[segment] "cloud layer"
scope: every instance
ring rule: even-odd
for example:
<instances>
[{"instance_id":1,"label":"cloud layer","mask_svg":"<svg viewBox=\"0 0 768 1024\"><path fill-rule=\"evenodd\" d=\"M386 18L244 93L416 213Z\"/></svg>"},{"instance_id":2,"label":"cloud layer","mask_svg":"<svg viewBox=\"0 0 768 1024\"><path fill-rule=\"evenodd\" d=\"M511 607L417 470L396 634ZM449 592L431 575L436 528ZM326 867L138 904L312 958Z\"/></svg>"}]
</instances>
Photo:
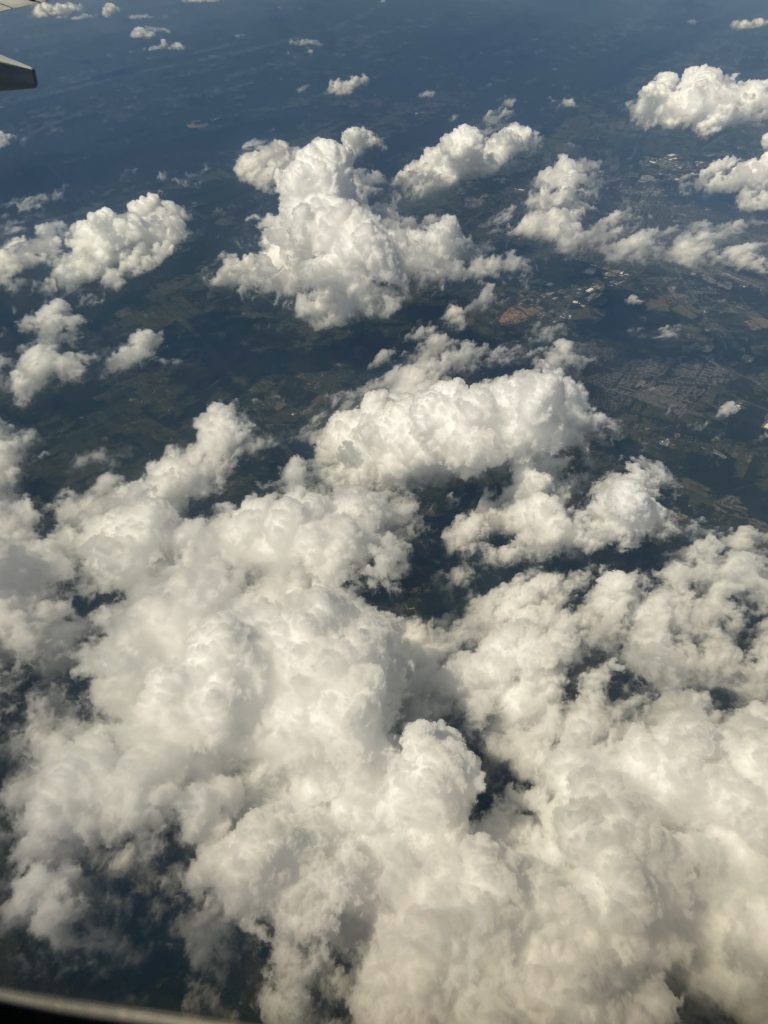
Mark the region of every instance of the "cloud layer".
<instances>
[{"instance_id":1,"label":"cloud layer","mask_svg":"<svg viewBox=\"0 0 768 1024\"><path fill-rule=\"evenodd\" d=\"M2 916L62 950L118 948L135 957L120 933L122 891L147 890L157 913L171 906L189 957L192 991L216 991L228 928L246 935L267 965L256 999L265 1024L301 1019L331 1021L344 1006L358 1024L421 1021L495 1024L505 1013L538 1024L616 1019L641 1024L673 1024L683 990L710 998L745 1024L762 1024L765 983L766 798L768 547L756 530L689 536L653 572L577 563L569 572L543 564L554 555L661 544L677 530L659 492L671 482L665 468L642 459L583 480L590 450L611 428L564 366L580 364L572 344L560 338L526 367L471 382L454 374L488 371L519 356L423 327L410 338L410 350L316 428L311 458L292 458L274 489L192 515L189 502L217 494L241 457L267 443L234 407L214 403L195 421L196 441L168 449L133 482L107 471L84 493L62 492L50 508L50 529L19 489L23 459L36 441L30 432L0 431L0 498L4 506L2 632L5 654L20 680L31 667L51 683L67 670L87 687L90 714L69 712L39 688L28 709L21 764L2 792L14 828L13 886ZM463 610L439 624L382 611L370 592L396 589L408 571L412 544L425 529L420 489L453 490L489 474L509 484L453 518L444 536L461 581L473 559L530 566L472 596ZM156 859L175 842L183 843L179 869L159 882ZM490 757L506 765L512 781L477 804L489 781ZM116 594L85 615L74 615L68 595Z\"/></svg>"}]
</instances>

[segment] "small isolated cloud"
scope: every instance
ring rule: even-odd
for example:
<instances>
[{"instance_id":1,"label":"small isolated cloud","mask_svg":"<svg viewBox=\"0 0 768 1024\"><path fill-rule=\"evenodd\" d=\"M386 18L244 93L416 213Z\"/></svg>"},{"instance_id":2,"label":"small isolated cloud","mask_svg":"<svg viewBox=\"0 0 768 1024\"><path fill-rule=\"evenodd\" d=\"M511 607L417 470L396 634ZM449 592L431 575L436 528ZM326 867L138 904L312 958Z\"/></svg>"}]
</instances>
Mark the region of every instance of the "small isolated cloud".
<instances>
[{"instance_id":1,"label":"small isolated cloud","mask_svg":"<svg viewBox=\"0 0 768 1024\"><path fill-rule=\"evenodd\" d=\"M37 226L33 236L17 235L0 247L0 286L13 291L21 285L21 277L27 270L46 265L50 272L41 285L48 292L73 292L83 285L97 282L107 289L118 290L130 279L154 269L171 256L187 235L187 214L183 207L154 193L148 193L128 202L124 214L105 207L88 213L86 217L68 226L61 221L47 222Z\"/></svg>"},{"instance_id":2,"label":"small isolated cloud","mask_svg":"<svg viewBox=\"0 0 768 1024\"><path fill-rule=\"evenodd\" d=\"M83 9L82 4L71 0L60 0L60 2L44 2L36 3L32 11L33 17L44 18L58 18L71 19L78 18L83 16Z\"/></svg>"},{"instance_id":3,"label":"small isolated cloud","mask_svg":"<svg viewBox=\"0 0 768 1024\"><path fill-rule=\"evenodd\" d=\"M317 39L300 37L301 38L291 38L288 45L299 48L310 50L321 47L323 45L321 41Z\"/></svg>"},{"instance_id":4,"label":"small isolated cloud","mask_svg":"<svg viewBox=\"0 0 768 1024\"><path fill-rule=\"evenodd\" d=\"M665 324L660 327L654 336L658 340L669 340L678 337L680 330L679 325L675 325Z\"/></svg>"},{"instance_id":5,"label":"small isolated cloud","mask_svg":"<svg viewBox=\"0 0 768 1024\"><path fill-rule=\"evenodd\" d=\"M738 74L727 74L717 67L701 65L686 68L681 75L671 71L660 72L655 78L640 89L635 100L627 104L632 122L647 130L655 126L667 129L689 128L701 137L708 137L736 124L759 123L768 119L768 80L740 80Z\"/></svg>"},{"instance_id":6,"label":"small isolated cloud","mask_svg":"<svg viewBox=\"0 0 768 1024\"><path fill-rule=\"evenodd\" d=\"M365 74L354 75L346 79L336 78L329 81L326 91L328 95L343 96L349 95L361 87L369 84L370 78Z\"/></svg>"},{"instance_id":7,"label":"small isolated cloud","mask_svg":"<svg viewBox=\"0 0 768 1024\"><path fill-rule=\"evenodd\" d=\"M742 410L742 404L734 400L728 400L720 405L715 415L717 419L725 419L735 415Z\"/></svg>"},{"instance_id":8,"label":"small isolated cloud","mask_svg":"<svg viewBox=\"0 0 768 1024\"><path fill-rule=\"evenodd\" d=\"M158 350L163 343L164 337L163 333L147 329L141 329L133 332L128 338L126 342L108 356L105 362L105 369L108 374L120 373L133 367L151 358Z\"/></svg>"},{"instance_id":9,"label":"small isolated cloud","mask_svg":"<svg viewBox=\"0 0 768 1024\"><path fill-rule=\"evenodd\" d=\"M436 91L431 89L426 89L418 93L418 98L423 99L433 99L436 95Z\"/></svg>"},{"instance_id":10,"label":"small isolated cloud","mask_svg":"<svg viewBox=\"0 0 768 1024\"><path fill-rule=\"evenodd\" d=\"M696 187L705 192L718 194L735 194L738 208L749 213L768 210L768 132L762 136L761 142L764 152L758 157L741 160L731 155L716 159L700 170L695 181Z\"/></svg>"},{"instance_id":11,"label":"small isolated cloud","mask_svg":"<svg viewBox=\"0 0 768 1024\"><path fill-rule=\"evenodd\" d=\"M768 25L768 19L761 17L757 17L750 19L735 19L731 21L730 28L737 31L744 31L762 28Z\"/></svg>"},{"instance_id":12,"label":"small isolated cloud","mask_svg":"<svg viewBox=\"0 0 768 1024\"><path fill-rule=\"evenodd\" d=\"M365 128L355 127L343 131L340 142L318 137L303 147L293 147L283 140L249 142L234 167L238 177L259 190L278 193L278 210L263 217L259 224L261 236L258 250L244 255L225 254L212 283L235 288L244 295L251 291L294 299L295 314L318 328L340 325L359 317L388 317L398 310L414 290L453 281L491 277L505 271L521 270L524 263L513 251L500 256L483 256L463 233L454 215L428 216L421 221L400 215L384 190L387 182L380 174L355 166L364 151L382 144L378 137Z\"/></svg>"},{"instance_id":13,"label":"small isolated cloud","mask_svg":"<svg viewBox=\"0 0 768 1024\"><path fill-rule=\"evenodd\" d=\"M493 282L487 282L482 288L477 297L464 306L452 303L447 306L441 318L448 327L455 330L466 330L468 315L486 310L494 302L496 286Z\"/></svg>"},{"instance_id":14,"label":"small isolated cloud","mask_svg":"<svg viewBox=\"0 0 768 1024\"><path fill-rule=\"evenodd\" d=\"M168 34L171 30L167 27L143 25L138 25L131 29L130 38L135 39L152 39L161 34Z\"/></svg>"},{"instance_id":15,"label":"small isolated cloud","mask_svg":"<svg viewBox=\"0 0 768 1024\"><path fill-rule=\"evenodd\" d=\"M37 211L52 202L57 201L63 197L65 191L63 187L54 190L50 193L39 193L10 200L6 205L14 207L18 213L28 213Z\"/></svg>"},{"instance_id":16,"label":"small isolated cloud","mask_svg":"<svg viewBox=\"0 0 768 1024\"><path fill-rule=\"evenodd\" d=\"M101 13L102 17L109 18L119 13L120 9L117 3L111 2L107 2L102 6Z\"/></svg>"},{"instance_id":17,"label":"small isolated cloud","mask_svg":"<svg viewBox=\"0 0 768 1024\"><path fill-rule=\"evenodd\" d=\"M181 42L177 41L170 43L168 42L167 38L161 38L157 43L147 47L147 52L152 52L165 50L172 51L183 51L187 48Z\"/></svg>"},{"instance_id":18,"label":"small isolated cloud","mask_svg":"<svg viewBox=\"0 0 768 1024\"><path fill-rule=\"evenodd\" d=\"M540 144L540 134L529 127L516 122L496 130L482 129L465 123L444 134L434 146L427 147L420 156L400 169L393 182L411 196L421 197L435 190L450 187L466 179L486 177L494 174L517 157L531 154Z\"/></svg>"},{"instance_id":19,"label":"small isolated cloud","mask_svg":"<svg viewBox=\"0 0 768 1024\"><path fill-rule=\"evenodd\" d=\"M625 302L628 305L636 306L640 305L644 305L644 301L636 294L633 293L626 297Z\"/></svg>"},{"instance_id":20,"label":"small isolated cloud","mask_svg":"<svg viewBox=\"0 0 768 1024\"><path fill-rule=\"evenodd\" d=\"M14 134L0 130L0 150L10 145L14 141L16 137Z\"/></svg>"},{"instance_id":21,"label":"small isolated cloud","mask_svg":"<svg viewBox=\"0 0 768 1024\"><path fill-rule=\"evenodd\" d=\"M577 104L575 99L572 97L563 97L558 105L562 108L571 109L576 108Z\"/></svg>"},{"instance_id":22,"label":"small isolated cloud","mask_svg":"<svg viewBox=\"0 0 768 1024\"><path fill-rule=\"evenodd\" d=\"M93 356L72 350L85 323L84 317L73 312L70 304L60 298L54 298L34 313L23 317L17 325L20 333L33 335L34 340L32 344L20 347L18 359L9 374L7 382L16 405L22 407L27 406L35 395L54 380L71 383L80 380ZM64 346L68 351L61 351Z\"/></svg>"}]
</instances>

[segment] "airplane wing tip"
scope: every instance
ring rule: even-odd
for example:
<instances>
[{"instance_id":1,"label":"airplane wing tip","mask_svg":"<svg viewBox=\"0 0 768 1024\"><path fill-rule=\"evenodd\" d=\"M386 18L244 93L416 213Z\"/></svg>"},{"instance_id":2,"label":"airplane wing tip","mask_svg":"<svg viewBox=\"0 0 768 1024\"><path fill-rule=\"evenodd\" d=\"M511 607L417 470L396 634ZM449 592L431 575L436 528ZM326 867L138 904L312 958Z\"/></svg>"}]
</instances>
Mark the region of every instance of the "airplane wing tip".
<instances>
[{"instance_id":1,"label":"airplane wing tip","mask_svg":"<svg viewBox=\"0 0 768 1024\"><path fill-rule=\"evenodd\" d=\"M36 88L38 83L35 69L18 61L5 57L0 56L0 91L7 90L27 89Z\"/></svg>"}]
</instances>

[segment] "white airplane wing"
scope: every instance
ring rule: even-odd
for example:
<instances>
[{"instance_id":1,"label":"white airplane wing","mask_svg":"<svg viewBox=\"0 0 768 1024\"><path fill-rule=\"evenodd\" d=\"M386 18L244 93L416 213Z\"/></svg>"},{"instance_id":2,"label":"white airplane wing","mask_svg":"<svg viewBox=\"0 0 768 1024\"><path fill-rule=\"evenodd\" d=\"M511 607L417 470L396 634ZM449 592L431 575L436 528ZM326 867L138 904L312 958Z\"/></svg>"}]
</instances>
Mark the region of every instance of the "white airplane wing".
<instances>
[{"instance_id":1,"label":"white airplane wing","mask_svg":"<svg viewBox=\"0 0 768 1024\"><path fill-rule=\"evenodd\" d=\"M37 84L37 78L34 69L18 61L5 57L0 56L0 90L34 88ZM0 13L7 11L35 5L42 0L0 0Z\"/></svg>"}]
</instances>

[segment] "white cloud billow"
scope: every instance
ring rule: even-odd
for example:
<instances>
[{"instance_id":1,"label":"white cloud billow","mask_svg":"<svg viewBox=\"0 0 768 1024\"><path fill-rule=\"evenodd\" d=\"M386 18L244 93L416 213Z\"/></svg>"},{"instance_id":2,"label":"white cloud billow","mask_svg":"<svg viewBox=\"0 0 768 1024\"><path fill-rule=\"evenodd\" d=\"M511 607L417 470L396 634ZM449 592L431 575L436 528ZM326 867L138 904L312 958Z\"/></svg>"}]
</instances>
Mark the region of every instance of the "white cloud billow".
<instances>
[{"instance_id":1,"label":"white cloud billow","mask_svg":"<svg viewBox=\"0 0 768 1024\"><path fill-rule=\"evenodd\" d=\"M719 406L715 414L717 419L727 419L741 411L742 405L738 402L734 400L727 400Z\"/></svg>"},{"instance_id":2,"label":"white cloud billow","mask_svg":"<svg viewBox=\"0 0 768 1024\"><path fill-rule=\"evenodd\" d=\"M77 19L88 16L83 13L82 4L71 0L55 0L51 2L44 0L44 2L36 3L31 12L34 17L41 18L54 18Z\"/></svg>"},{"instance_id":3,"label":"white cloud billow","mask_svg":"<svg viewBox=\"0 0 768 1024\"><path fill-rule=\"evenodd\" d=\"M14 746L21 758L1 792L12 833L11 885L2 918L63 950L95 952L119 937L121 953L135 955L124 937L107 934L96 910L145 892L157 921L169 917L188 954L190 992L221 987L217 964L233 927L252 941L265 968L252 1008L266 1024L349 1016L355 1024L496 1024L505 1016L537 1024L672 1024L684 990L710 1000L741 1024L762 1024L768 995L766 918L768 791L768 540L750 527L722 536L699 531L671 553L657 549L656 569L616 569L591 558L562 573L535 564L469 598L466 607L437 622L381 610L366 588L396 588L408 570L412 541L424 528L415 487L440 483L459 493L462 480L507 478L509 490L476 506L467 542L516 543L525 561L665 540L672 518L658 498L670 475L659 464L638 460L595 477L588 451L610 425L564 368L584 360L560 338L528 368L469 383L461 378L521 357L424 327L411 335L407 352L315 429L312 456L291 459L273 489L192 514L190 501L220 494L239 459L267 443L234 407L213 403L195 422L196 440L169 448L135 480L104 472L87 491L59 493L49 508L50 526L21 490L21 467L35 436L0 424L0 641L18 679L37 672L36 692ZM489 796L490 809L480 814L474 803L488 782L480 754L501 760L514 781ZM87 687L87 701L68 712L58 694L67 671ZM88 614L74 615L70 596L114 595ZM176 869L159 877L157 865L178 836Z\"/></svg>"},{"instance_id":4,"label":"white cloud billow","mask_svg":"<svg viewBox=\"0 0 768 1024\"><path fill-rule=\"evenodd\" d=\"M359 317L388 317L398 310L414 290L457 280L481 278L521 269L525 264L513 251L501 256L482 256L452 215L429 216L420 221L399 215L390 203L374 204L377 194L387 183L379 173L356 167L356 161L366 150L382 144L377 136L363 127L346 128L339 141L317 137L304 147L292 147L282 140L248 142L234 169L240 179L263 191L278 192L278 210L261 218L259 250L240 256L225 253L212 284L235 288L243 295L253 292L294 299L295 314L317 328L337 326Z\"/></svg>"},{"instance_id":5,"label":"white cloud billow","mask_svg":"<svg viewBox=\"0 0 768 1024\"><path fill-rule=\"evenodd\" d=\"M768 274L768 260L763 253L763 242L738 240L750 226L743 219L716 225L707 220L694 221L683 228L639 227L631 210L614 210L586 226L584 222L594 212L602 181L601 164L597 161L560 154L555 162L537 174L526 200L526 212L512 231L513 235L545 241L555 246L560 253L567 255L593 251L614 263L646 262L651 259L665 260L690 269L719 265L759 274Z\"/></svg>"},{"instance_id":6,"label":"white cloud billow","mask_svg":"<svg viewBox=\"0 0 768 1024\"><path fill-rule=\"evenodd\" d=\"M450 187L463 180L493 175L518 156L531 154L540 144L540 134L527 126L516 122L489 132L468 124L461 124L441 137L436 145L427 147L419 157L402 168L395 177L394 183L410 195L421 197L435 190Z\"/></svg>"},{"instance_id":7,"label":"white cloud billow","mask_svg":"<svg viewBox=\"0 0 768 1024\"><path fill-rule=\"evenodd\" d=\"M108 356L105 362L105 371L111 374L123 372L151 358L158 351L164 340L163 332L154 331L150 329L140 329L131 333L126 342Z\"/></svg>"},{"instance_id":8,"label":"white cloud billow","mask_svg":"<svg viewBox=\"0 0 768 1024\"><path fill-rule=\"evenodd\" d=\"M582 508L568 507L568 492L558 485L552 474L529 468L519 473L517 480L496 499L484 498L474 510L456 518L442 535L448 552L478 559L493 565L512 565L524 561L542 561L564 553L580 552L592 554L606 547L615 547L621 551L632 550L649 538L658 541L676 533L670 512L658 500L661 489L671 483L671 476L661 464L641 460L628 463L623 472L610 473L594 483Z\"/></svg>"},{"instance_id":9,"label":"white cloud billow","mask_svg":"<svg viewBox=\"0 0 768 1024\"><path fill-rule=\"evenodd\" d=\"M741 80L737 74L726 74L722 69L708 65L686 67L680 76L672 71L661 72L639 90L636 99L627 104L632 121L644 129L659 127L667 129L689 128L702 137L708 137L732 125L758 123L768 120L768 79Z\"/></svg>"},{"instance_id":10,"label":"white cloud billow","mask_svg":"<svg viewBox=\"0 0 768 1024\"><path fill-rule=\"evenodd\" d=\"M20 347L18 359L8 375L8 384L15 404L22 407L27 406L34 396L53 380L69 383L80 381L93 357L81 352L72 350L85 323L85 317L73 312L71 306L64 299L56 298L42 306L37 311L22 318L17 325L20 333L34 335L34 343Z\"/></svg>"},{"instance_id":11,"label":"white cloud billow","mask_svg":"<svg viewBox=\"0 0 768 1024\"><path fill-rule=\"evenodd\" d=\"M118 213L107 206L90 212L84 218L69 225L56 221L36 225L34 236L16 235L0 247L0 286L14 291L21 285L21 276L28 270L47 265L50 272L41 285L48 292L72 293L85 284L98 283L109 290L120 290L128 280L153 270L170 257L187 235L187 214L183 207L154 193L148 193L128 202L124 213Z\"/></svg>"},{"instance_id":12,"label":"white cloud billow","mask_svg":"<svg viewBox=\"0 0 768 1024\"><path fill-rule=\"evenodd\" d=\"M735 194L738 208L746 212L759 212L768 209L768 139L768 132L761 137L761 144L764 151L760 156L742 160L732 155L716 159L700 170L695 181L696 187L702 191L714 194Z\"/></svg>"},{"instance_id":13,"label":"white cloud billow","mask_svg":"<svg viewBox=\"0 0 768 1024\"><path fill-rule=\"evenodd\" d=\"M346 96L351 94L360 88L369 84L370 80L367 74L357 74L345 79L338 78L329 80L326 92L327 94L337 96Z\"/></svg>"},{"instance_id":14,"label":"white cloud billow","mask_svg":"<svg viewBox=\"0 0 768 1024\"><path fill-rule=\"evenodd\" d=\"M757 17L750 19L733 19L730 24L731 29L738 31L754 30L768 26L768 19L761 17Z\"/></svg>"}]
</instances>

